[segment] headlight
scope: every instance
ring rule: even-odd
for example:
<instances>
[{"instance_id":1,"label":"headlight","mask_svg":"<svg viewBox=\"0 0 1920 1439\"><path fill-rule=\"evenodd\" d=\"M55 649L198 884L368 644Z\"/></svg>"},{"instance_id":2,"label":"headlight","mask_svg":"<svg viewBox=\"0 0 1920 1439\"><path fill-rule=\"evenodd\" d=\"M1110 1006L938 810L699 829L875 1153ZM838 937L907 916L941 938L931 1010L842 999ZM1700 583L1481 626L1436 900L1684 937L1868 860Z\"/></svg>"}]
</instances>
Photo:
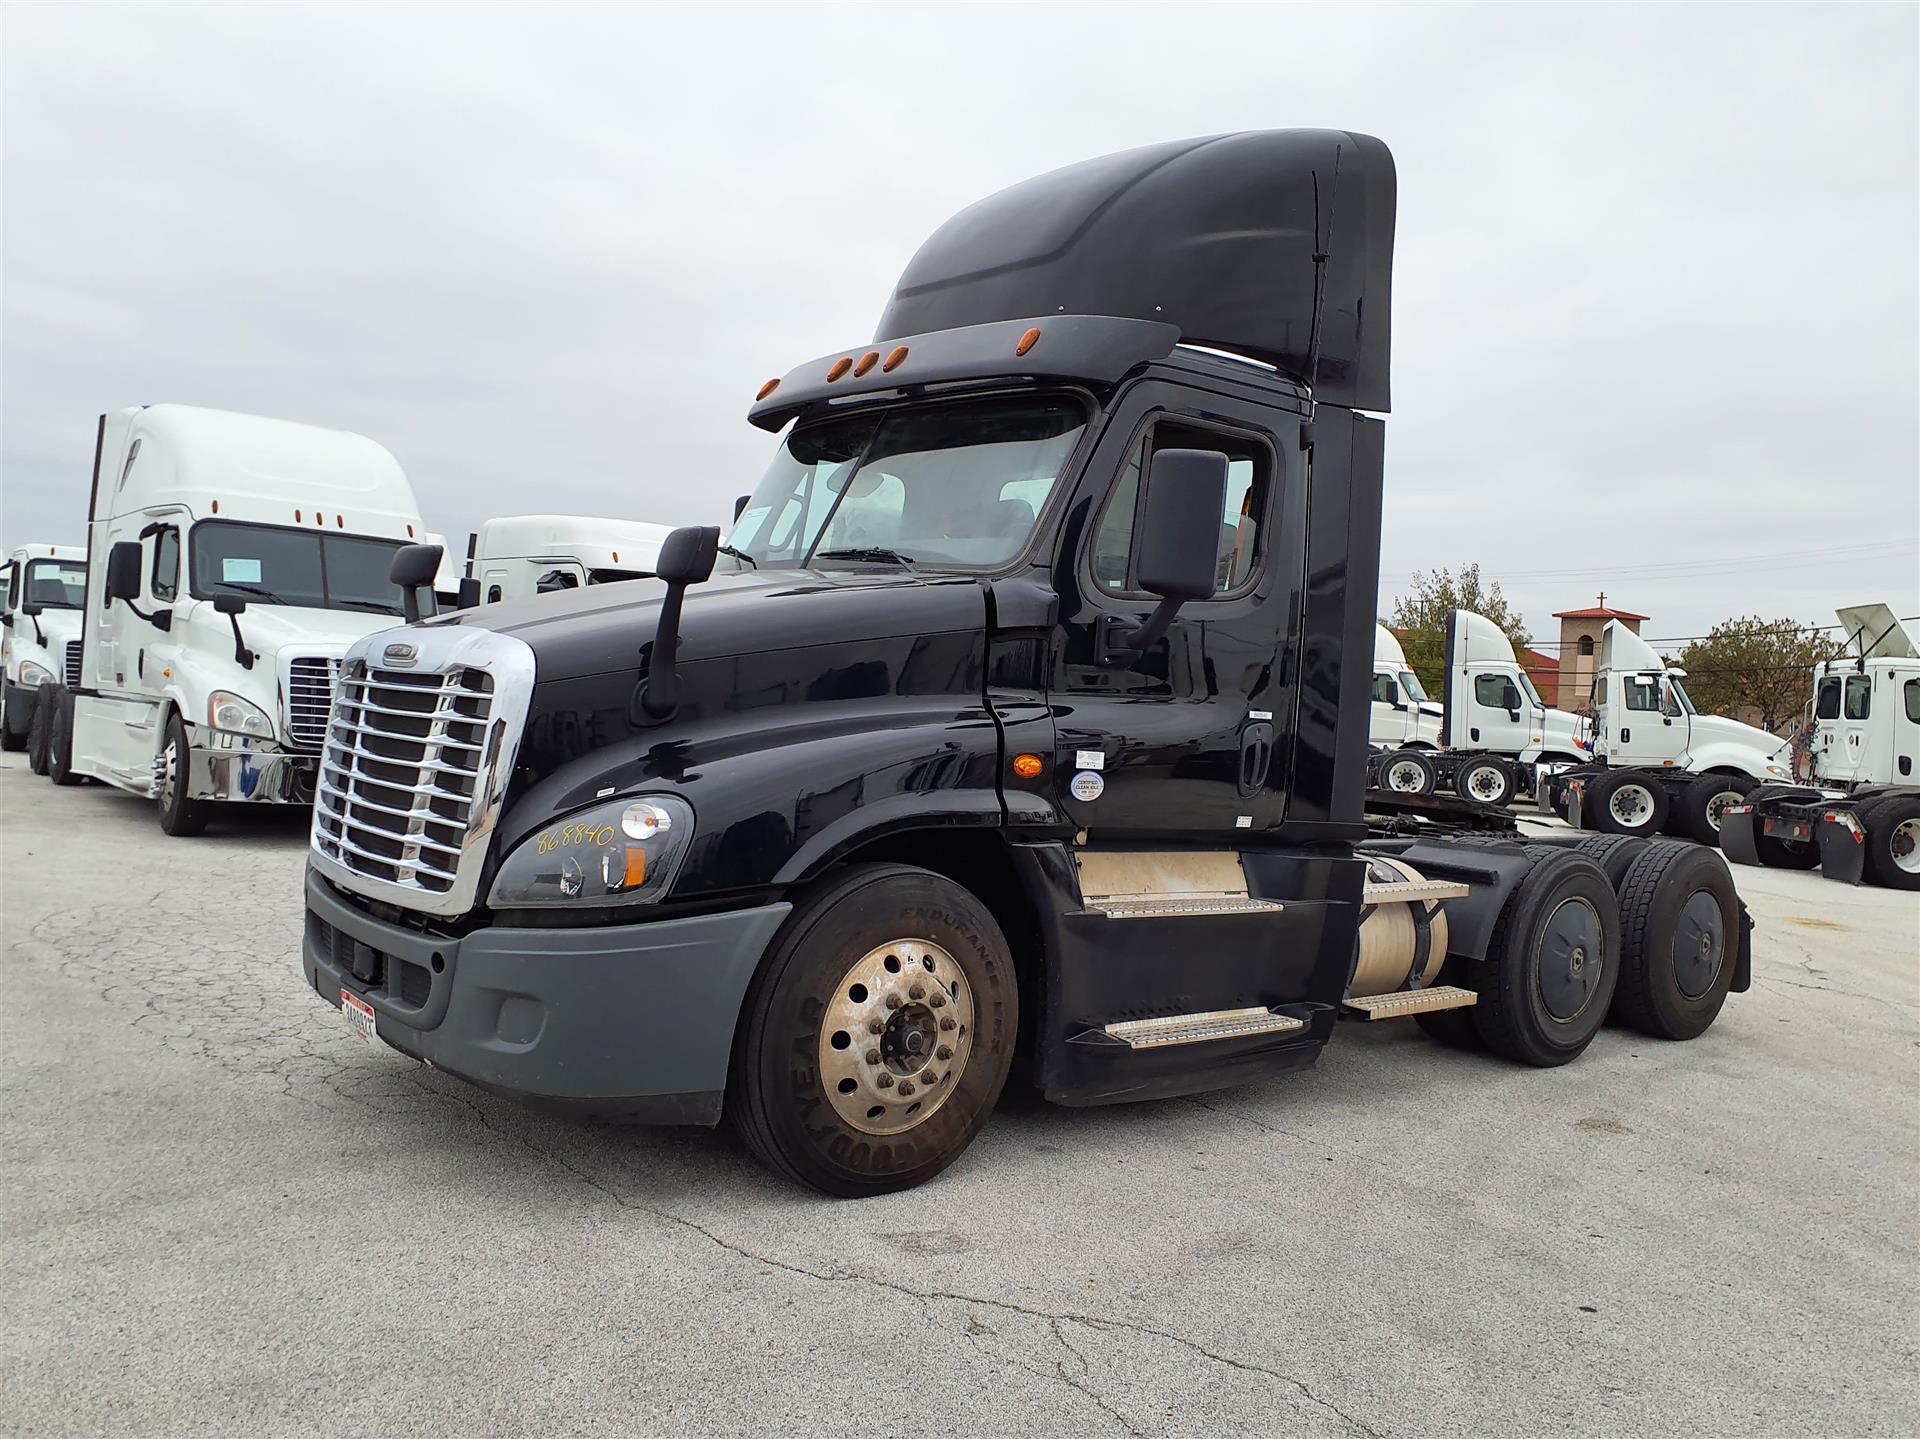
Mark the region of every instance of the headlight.
<instances>
[{"instance_id":1,"label":"headlight","mask_svg":"<svg viewBox=\"0 0 1920 1439\"><path fill-rule=\"evenodd\" d=\"M22 661L19 667L19 685L25 688L35 688L52 681L53 674L45 667L30 661Z\"/></svg>"},{"instance_id":2,"label":"headlight","mask_svg":"<svg viewBox=\"0 0 1920 1439\"><path fill-rule=\"evenodd\" d=\"M1768 763L1765 767L1769 773L1776 775L1784 775L1788 772L1779 765Z\"/></svg>"},{"instance_id":3,"label":"headlight","mask_svg":"<svg viewBox=\"0 0 1920 1439\"><path fill-rule=\"evenodd\" d=\"M655 901L665 894L692 838L694 813L682 799L666 795L650 795L614 801L563 817L524 839L502 863L487 899L490 908L601 906Z\"/></svg>"},{"instance_id":4,"label":"headlight","mask_svg":"<svg viewBox=\"0 0 1920 1439\"><path fill-rule=\"evenodd\" d=\"M271 738L274 732L271 719L252 703L230 692L216 690L209 696L208 721L211 727L218 730Z\"/></svg>"}]
</instances>

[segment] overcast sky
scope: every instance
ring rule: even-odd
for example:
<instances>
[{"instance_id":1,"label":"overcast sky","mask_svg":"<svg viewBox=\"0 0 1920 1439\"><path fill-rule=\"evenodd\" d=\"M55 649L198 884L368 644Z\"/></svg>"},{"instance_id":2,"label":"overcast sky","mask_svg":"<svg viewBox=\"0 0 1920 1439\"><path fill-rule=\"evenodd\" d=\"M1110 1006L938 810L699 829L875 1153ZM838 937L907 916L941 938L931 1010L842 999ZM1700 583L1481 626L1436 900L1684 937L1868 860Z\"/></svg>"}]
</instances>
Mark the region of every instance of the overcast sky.
<instances>
[{"instance_id":1,"label":"overcast sky","mask_svg":"<svg viewBox=\"0 0 1920 1439\"><path fill-rule=\"evenodd\" d=\"M487 515L550 511L720 523L763 469L771 442L742 416L763 378L867 338L904 261L941 219L987 192L1062 163L1155 140L1246 128L1329 125L1377 133L1395 150L1401 179L1382 611L1413 569L1480 561L1541 634L1558 634L1550 612L1608 599L1654 616L1648 635L1692 635L1734 612L1830 621L1835 605L1880 599L1920 613L1920 14L1912 7L1042 7L1001 8L7 7L4 18L4 171L0 173L0 539L81 542L96 414L158 400L236 409L361 431L398 455L431 527L459 537Z\"/></svg>"}]
</instances>

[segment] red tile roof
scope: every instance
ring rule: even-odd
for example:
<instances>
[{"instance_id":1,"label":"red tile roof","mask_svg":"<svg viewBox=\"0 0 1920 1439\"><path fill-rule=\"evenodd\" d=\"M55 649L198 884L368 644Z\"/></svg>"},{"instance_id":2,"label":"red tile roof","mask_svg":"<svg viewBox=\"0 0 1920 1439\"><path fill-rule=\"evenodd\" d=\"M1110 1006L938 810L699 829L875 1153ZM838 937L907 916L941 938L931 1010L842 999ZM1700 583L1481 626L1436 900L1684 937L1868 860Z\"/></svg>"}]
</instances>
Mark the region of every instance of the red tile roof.
<instances>
[{"instance_id":1,"label":"red tile roof","mask_svg":"<svg viewBox=\"0 0 1920 1439\"><path fill-rule=\"evenodd\" d=\"M1544 671L1558 672L1559 667L1558 658L1546 655L1529 647L1525 652L1523 659L1524 667L1533 672Z\"/></svg>"},{"instance_id":2,"label":"red tile roof","mask_svg":"<svg viewBox=\"0 0 1920 1439\"><path fill-rule=\"evenodd\" d=\"M1554 613L1553 618L1594 619L1614 619L1638 621L1646 621L1651 616L1604 607L1589 607L1571 611Z\"/></svg>"}]
</instances>

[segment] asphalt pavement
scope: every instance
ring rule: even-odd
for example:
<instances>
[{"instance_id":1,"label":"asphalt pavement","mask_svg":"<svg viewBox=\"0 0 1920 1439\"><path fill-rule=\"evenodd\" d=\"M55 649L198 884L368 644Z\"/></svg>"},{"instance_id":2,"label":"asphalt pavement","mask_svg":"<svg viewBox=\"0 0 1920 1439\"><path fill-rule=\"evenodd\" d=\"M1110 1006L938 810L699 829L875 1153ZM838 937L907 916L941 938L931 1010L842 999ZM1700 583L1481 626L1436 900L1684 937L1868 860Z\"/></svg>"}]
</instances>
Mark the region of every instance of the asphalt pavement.
<instances>
[{"instance_id":1,"label":"asphalt pavement","mask_svg":"<svg viewBox=\"0 0 1920 1439\"><path fill-rule=\"evenodd\" d=\"M766 1175L728 1132L629 1129L545 1117L359 1041L298 974L304 814L246 813L191 841L165 838L146 803L96 785L57 790L9 754L0 761L0 1293L0 1428L14 1434L473 1434L1193 1435L1910 1434L1920 1431L1920 896L1830 885L1815 874L1736 870L1758 922L1755 983L1699 1041L1674 1045L1609 1028L1574 1066L1545 1072L1437 1048L1408 1023L1343 1027L1316 1070L1196 1099L1076 1112L1010 1098L958 1166L921 1191L857 1202L824 1200Z\"/></svg>"}]
</instances>

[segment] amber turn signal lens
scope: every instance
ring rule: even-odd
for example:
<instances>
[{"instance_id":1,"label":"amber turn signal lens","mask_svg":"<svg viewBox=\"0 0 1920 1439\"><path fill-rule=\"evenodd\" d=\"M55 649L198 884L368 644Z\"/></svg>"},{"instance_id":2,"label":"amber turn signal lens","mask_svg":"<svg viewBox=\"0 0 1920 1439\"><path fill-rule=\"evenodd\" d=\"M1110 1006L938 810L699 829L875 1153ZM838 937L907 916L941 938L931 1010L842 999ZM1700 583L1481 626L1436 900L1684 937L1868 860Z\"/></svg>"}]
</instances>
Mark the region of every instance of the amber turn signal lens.
<instances>
[{"instance_id":1,"label":"amber turn signal lens","mask_svg":"<svg viewBox=\"0 0 1920 1439\"><path fill-rule=\"evenodd\" d=\"M1016 756L1012 763L1013 772L1018 778L1031 779L1040 775L1044 767L1044 761L1036 754L1027 753Z\"/></svg>"},{"instance_id":2,"label":"amber turn signal lens","mask_svg":"<svg viewBox=\"0 0 1920 1439\"><path fill-rule=\"evenodd\" d=\"M646 851L636 846L629 846L626 852L625 877L623 888L632 889L641 887L645 883L646 863Z\"/></svg>"},{"instance_id":3,"label":"amber turn signal lens","mask_svg":"<svg viewBox=\"0 0 1920 1439\"><path fill-rule=\"evenodd\" d=\"M877 351L866 354L858 363L853 372L855 378L864 377L879 361L880 357Z\"/></svg>"},{"instance_id":4,"label":"amber turn signal lens","mask_svg":"<svg viewBox=\"0 0 1920 1439\"><path fill-rule=\"evenodd\" d=\"M829 382L834 382L841 378L851 369L853 362L850 357L844 357L834 363L827 377Z\"/></svg>"},{"instance_id":5,"label":"amber turn signal lens","mask_svg":"<svg viewBox=\"0 0 1920 1439\"><path fill-rule=\"evenodd\" d=\"M888 356L882 367L883 373L891 372L907 359L909 347L901 346L894 349Z\"/></svg>"},{"instance_id":6,"label":"amber turn signal lens","mask_svg":"<svg viewBox=\"0 0 1920 1439\"><path fill-rule=\"evenodd\" d=\"M1023 356L1030 351L1040 338L1042 332L1036 327L1027 330L1016 344L1015 351L1016 356Z\"/></svg>"},{"instance_id":7,"label":"amber turn signal lens","mask_svg":"<svg viewBox=\"0 0 1920 1439\"><path fill-rule=\"evenodd\" d=\"M776 391L780 384L780 379L776 377L766 381L756 394L756 403L764 400Z\"/></svg>"}]
</instances>

